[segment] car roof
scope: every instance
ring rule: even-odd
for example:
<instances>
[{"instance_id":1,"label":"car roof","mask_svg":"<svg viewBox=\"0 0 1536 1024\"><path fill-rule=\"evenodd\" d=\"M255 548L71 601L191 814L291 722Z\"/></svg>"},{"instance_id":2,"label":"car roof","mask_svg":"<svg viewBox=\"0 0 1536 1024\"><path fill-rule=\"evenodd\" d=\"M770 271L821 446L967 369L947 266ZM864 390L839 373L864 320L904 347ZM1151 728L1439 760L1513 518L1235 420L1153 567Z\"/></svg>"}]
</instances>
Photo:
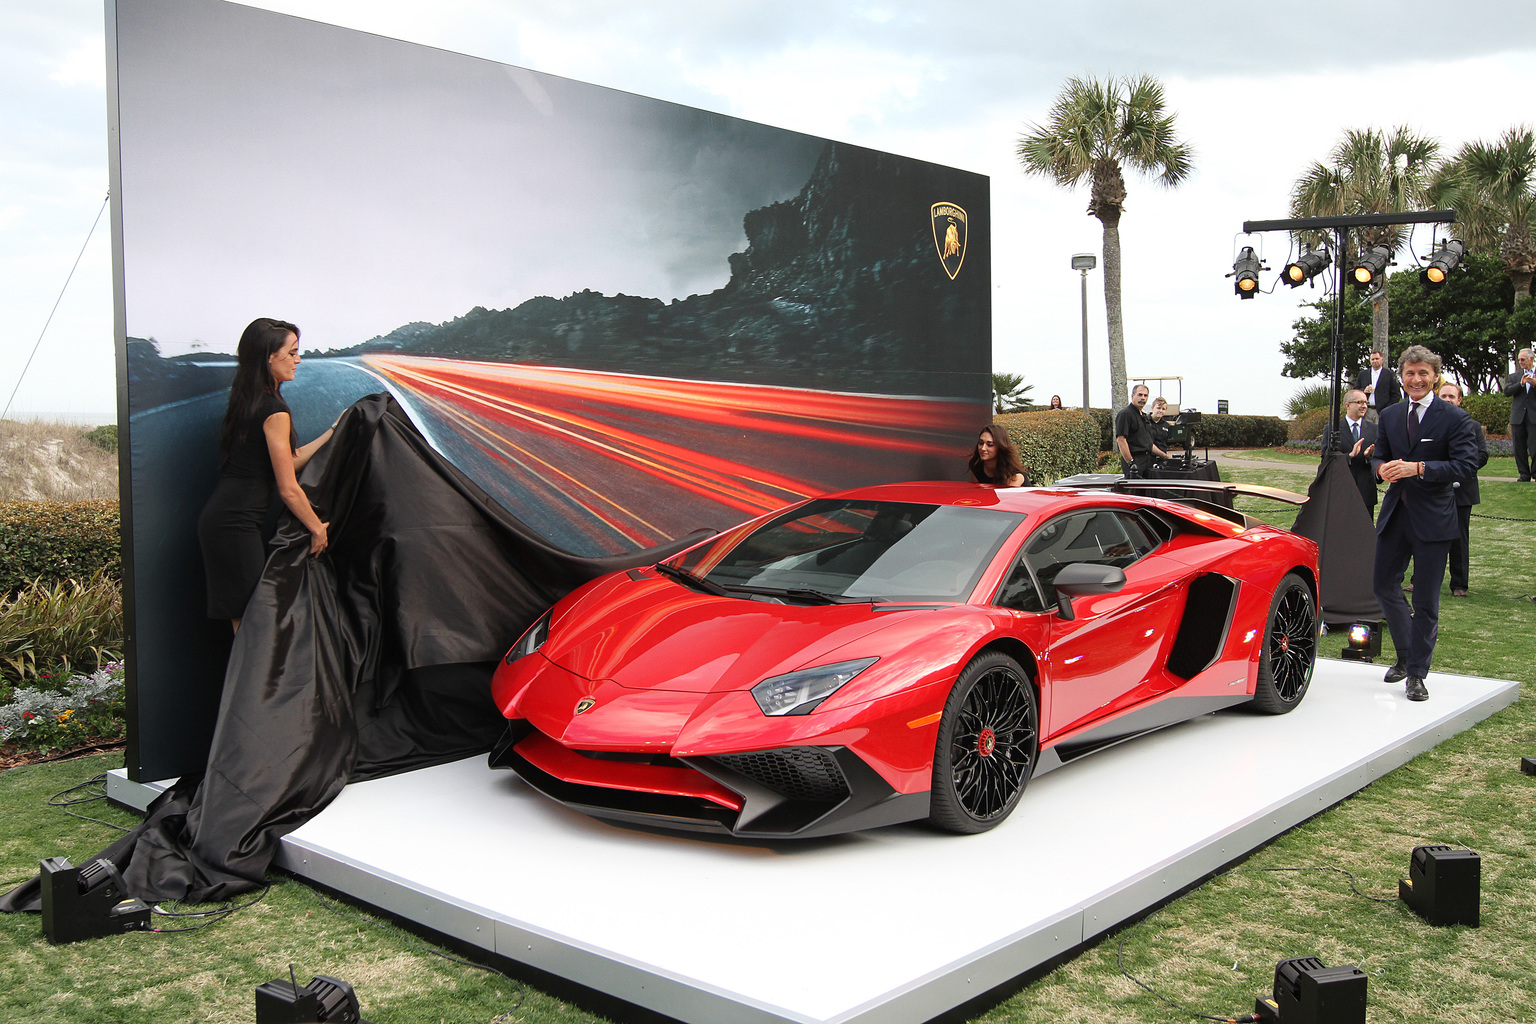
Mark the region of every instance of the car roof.
<instances>
[{"instance_id":1,"label":"car roof","mask_svg":"<svg viewBox=\"0 0 1536 1024\"><path fill-rule=\"evenodd\" d=\"M1132 507L1161 506L1164 502L1098 489L1005 487L965 482L943 481L918 481L860 487L825 496L831 498L856 497L871 500L896 501L988 508L1031 515L1051 515L1058 511L1090 504Z\"/></svg>"}]
</instances>

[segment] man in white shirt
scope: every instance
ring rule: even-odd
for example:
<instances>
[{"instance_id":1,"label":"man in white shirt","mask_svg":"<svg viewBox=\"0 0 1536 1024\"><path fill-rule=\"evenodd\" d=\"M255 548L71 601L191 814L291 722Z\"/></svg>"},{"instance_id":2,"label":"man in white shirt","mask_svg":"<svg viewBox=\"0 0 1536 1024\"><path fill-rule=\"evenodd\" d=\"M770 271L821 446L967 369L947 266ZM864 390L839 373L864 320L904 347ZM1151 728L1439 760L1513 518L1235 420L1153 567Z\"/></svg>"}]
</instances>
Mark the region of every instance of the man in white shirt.
<instances>
[{"instance_id":1,"label":"man in white shirt","mask_svg":"<svg viewBox=\"0 0 1536 1024\"><path fill-rule=\"evenodd\" d=\"M1402 400L1402 394L1397 377L1390 368L1386 367L1383 353L1374 350L1370 354L1370 366L1359 370L1354 387L1363 392L1367 399L1367 410L1366 415L1370 422L1376 423L1380 411Z\"/></svg>"}]
</instances>

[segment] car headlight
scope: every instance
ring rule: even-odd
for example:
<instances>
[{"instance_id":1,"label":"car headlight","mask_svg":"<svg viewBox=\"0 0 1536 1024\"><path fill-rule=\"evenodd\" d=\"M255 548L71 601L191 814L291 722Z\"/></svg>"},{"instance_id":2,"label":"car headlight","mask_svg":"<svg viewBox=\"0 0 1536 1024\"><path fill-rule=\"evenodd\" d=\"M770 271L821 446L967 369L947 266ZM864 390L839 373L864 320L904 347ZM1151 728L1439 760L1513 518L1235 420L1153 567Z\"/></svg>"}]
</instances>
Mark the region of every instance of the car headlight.
<instances>
[{"instance_id":1,"label":"car headlight","mask_svg":"<svg viewBox=\"0 0 1536 1024\"><path fill-rule=\"evenodd\" d=\"M509 665L522 658L539 650L548 639L552 612L547 612L528 628L520 639L508 652L505 657L505 663Z\"/></svg>"},{"instance_id":2,"label":"car headlight","mask_svg":"<svg viewBox=\"0 0 1536 1024\"><path fill-rule=\"evenodd\" d=\"M752 687L751 693L764 714L770 716L802 715L807 714L838 689L879 659L873 657L807 669L765 679Z\"/></svg>"}]
</instances>

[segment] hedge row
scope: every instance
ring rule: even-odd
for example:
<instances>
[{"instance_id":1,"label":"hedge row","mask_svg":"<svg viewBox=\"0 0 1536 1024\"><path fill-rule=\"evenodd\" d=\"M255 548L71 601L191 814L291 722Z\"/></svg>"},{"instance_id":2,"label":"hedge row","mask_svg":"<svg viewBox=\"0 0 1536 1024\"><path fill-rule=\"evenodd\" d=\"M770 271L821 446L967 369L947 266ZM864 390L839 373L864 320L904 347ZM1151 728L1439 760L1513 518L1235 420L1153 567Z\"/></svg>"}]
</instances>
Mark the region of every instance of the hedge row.
<instances>
[{"instance_id":1,"label":"hedge row","mask_svg":"<svg viewBox=\"0 0 1536 1024\"><path fill-rule=\"evenodd\" d=\"M1509 434L1509 417L1511 405L1511 398L1501 393L1469 395L1463 401L1463 406L1471 416L1483 425L1486 433Z\"/></svg>"},{"instance_id":2,"label":"hedge row","mask_svg":"<svg viewBox=\"0 0 1536 1024\"><path fill-rule=\"evenodd\" d=\"M994 418L996 423L1006 429L1022 460L1029 470L1031 483L1038 486L1052 483L1060 477L1097 471L1100 433L1096 419L1074 408L1070 410L1048 410L999 415Z\"/></svg>"},{"instance_id":3,"label":"hedge row","mask_svg":"<svg viewBox=\"0 0 1536 1024\"><path fill-rule=\"evenodd\" d=\"M66 580L89 578L99 570L112 578L121 579L121 557L119 527L119 504L115 499L72 502L13 501L0 503L0 594L8 594L41 578L45 585Z\"/></svg>"},{"instance_id":4,"label":"hedge row","mask_svg":"<svg viewBox=\"0 0 1536 1024\"><path fill-rule=\"evenodd\" d=\"M1271 447L1284 444L1287 439L1287 423L1277 417L1204 414L1200 423L1195 429L1195 443L1197 447ZM1114 451L1113 426L1115 410L1095 408L1090 410L1098 426L1100 451ZM1014 415L1033 418L1042 415L1038 410Z\"/></svg>"},{"instance_id":5,"label":"hedge row","mask_svg":"<svg viewBox=\"0 0 1536 1024\"><path fill-rule=\"evenodd\" d=\"M1329 420L1329 408L1315 408L1308 410L1290 421L1288 432L1288 440L1303 439L1321 441L1323 432Z\"/></svg>"}]
</instances>

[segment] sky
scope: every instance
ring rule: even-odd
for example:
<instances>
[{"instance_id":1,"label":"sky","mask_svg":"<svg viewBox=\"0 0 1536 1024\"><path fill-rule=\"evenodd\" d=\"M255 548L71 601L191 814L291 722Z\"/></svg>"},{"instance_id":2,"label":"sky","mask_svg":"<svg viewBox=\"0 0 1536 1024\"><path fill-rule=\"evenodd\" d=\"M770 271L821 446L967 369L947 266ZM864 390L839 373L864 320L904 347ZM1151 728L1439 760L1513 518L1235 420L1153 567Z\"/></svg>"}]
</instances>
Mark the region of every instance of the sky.
<instances>
[{"instance_id":1,"label":"sky","mask_svg":"<svg viewBox=\"0 0 1536 1024\"><path fill-rule=\"evenodd\" d=\"M268 0L255 6L987 174L992 179L993 370L1023 374L1035 398L1080 403L1083 387L1078 273L1069 268L1072 253L1101 253L1102 229L1085 211L1088 196L1021 173L1013 153L1019 136L1045 117L1062 83L1071 75L1156 75L1164 82L1180 135L1194 148L1194 173L1174 191L1129 174L1123 237L1126 361L1131 376L1182 377L1153 389L1209 412L1224 398L1235 413L1276 415L1301 383L1283 377L1279 347L1312 291L1286 289L1239 302L1227 277L1238 246L1252 243L1274 270L1288 257L1284 235L1241 237L1243 220L1284 217L1291 183L1351 128L1405 126L1439 139L1446 152L1536 118L1530 99L1536 72L1536 28L1527 3L1492 0L1459 7L1401 0L1327 23L1320 7L1294 17L1276 7L1192 1L1176 6L1113 0L1090 2L857 3L570 0ZM105 216L86 240L107 191L107 136L103 10L95 0L0 0L0 397L14 416L48 414L106 422L116 405L110 243ZM1089 272L1089 378L1093 405L1109 404L1102 274ZM302 55L274 54L270 72L277 77ZM689 288L691 269L680 266L671 287Z\"/></svg>"}]
</instances>

